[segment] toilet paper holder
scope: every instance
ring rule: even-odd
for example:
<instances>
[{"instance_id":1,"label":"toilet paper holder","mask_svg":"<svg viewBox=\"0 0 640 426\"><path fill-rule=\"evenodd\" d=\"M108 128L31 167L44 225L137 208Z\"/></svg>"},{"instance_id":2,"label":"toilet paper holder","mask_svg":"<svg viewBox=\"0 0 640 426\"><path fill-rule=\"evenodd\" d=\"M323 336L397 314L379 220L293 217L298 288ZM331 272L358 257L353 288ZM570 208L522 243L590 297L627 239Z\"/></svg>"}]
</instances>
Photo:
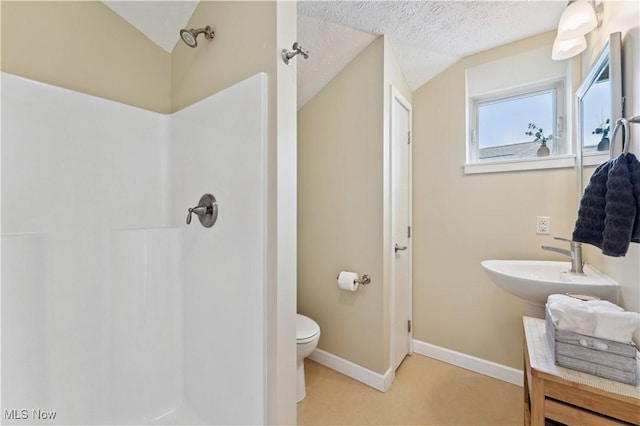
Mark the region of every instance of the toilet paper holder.
<instances>
[{"instance_id":1,"label":"toilet paper holder","mask_svg":"<svg viewBox=\"0 0 640 426\"><path fill-rule=\"evenodd\" d=\"M366 285L371 283L371 279L369 275L368 274L364 274L361 278L353 280L357 283L362 285ZM339 276L338 274L337 279L339 279L340 275Z\"/></svg>"}]
</instances>

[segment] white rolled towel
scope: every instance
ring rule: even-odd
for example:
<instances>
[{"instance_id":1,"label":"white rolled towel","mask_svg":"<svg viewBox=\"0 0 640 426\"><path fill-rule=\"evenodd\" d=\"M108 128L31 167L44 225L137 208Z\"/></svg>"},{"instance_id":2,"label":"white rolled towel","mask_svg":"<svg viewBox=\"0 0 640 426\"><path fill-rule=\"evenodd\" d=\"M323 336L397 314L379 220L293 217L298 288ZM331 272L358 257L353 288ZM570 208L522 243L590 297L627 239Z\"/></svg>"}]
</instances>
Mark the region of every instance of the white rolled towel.
<instances>
[{"instance_id":1,"label":"white rolled towel","mask_svg":"<svg viewBox=\"0 0 640 426\"><path fill-rule=\"evenodd\" d=\"M566 304L581 305L585 303L585 302L573 297L568 296L564 294L552 294L548 296L547 303L555 303Z\"/></svg>"},{"instance_id":2,"label":"white rolled towel","mask_svg":"<svg viewBox=\"0 0 640 426\"><path fill-rule=\"evenodd\" d=\"M549 310L558 329L570 331L582 334L591 335L595 329L597 320L596 314L592 311L581 301L580 304L566 303L559 301L548 303Z\"/></svg>"},{"instance_id":3,"label":"white rolled towel","mask_svg":"<svg viewBox=\"0 0 640 426\"><path fill-rule=\"evenodd\" d=\"M637 330L640 326L640 313L632 312L600 311L596 313L597 321L595 328L593 331L593 336L623 343L631 343Z\"/></svg>"},{"instance_id":4,"label":"white rolled towel","mask_svg":"<svg viewBox=\"0 0 640 426\"><path fill-rule=\"evenodd\" d=\"M594 311L599 312L611 311L616 312L624 312L623 308L606 300L593 300L584 302Z\"/></svg>"}]
</instances>

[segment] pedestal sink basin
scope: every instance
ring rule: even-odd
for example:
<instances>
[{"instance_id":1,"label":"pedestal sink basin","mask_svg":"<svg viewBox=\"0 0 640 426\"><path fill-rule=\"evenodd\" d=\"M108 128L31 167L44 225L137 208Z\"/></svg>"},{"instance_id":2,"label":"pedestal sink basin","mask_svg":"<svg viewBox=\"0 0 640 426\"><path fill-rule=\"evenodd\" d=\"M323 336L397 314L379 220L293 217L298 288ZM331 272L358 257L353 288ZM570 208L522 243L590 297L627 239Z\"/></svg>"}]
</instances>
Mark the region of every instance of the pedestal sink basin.
<instances>
[{"instance_id":1,"label":"pedestal sink basin","mask_svg":"<svg viewBox=\"0 0 640 426\"><path fill-rule=\"evenodd\" d=\"M580 275L569 272L571 268L570 262L552 261L496 260L487 260L480 263L493 282L506 291L525 300L531 314L540 317L544 317L544 305L550 294L578 293L597 297L608 300L614 303L618 303L618 283L588 264L584 265L584 275Z\"/></svg>"}]
</instances>

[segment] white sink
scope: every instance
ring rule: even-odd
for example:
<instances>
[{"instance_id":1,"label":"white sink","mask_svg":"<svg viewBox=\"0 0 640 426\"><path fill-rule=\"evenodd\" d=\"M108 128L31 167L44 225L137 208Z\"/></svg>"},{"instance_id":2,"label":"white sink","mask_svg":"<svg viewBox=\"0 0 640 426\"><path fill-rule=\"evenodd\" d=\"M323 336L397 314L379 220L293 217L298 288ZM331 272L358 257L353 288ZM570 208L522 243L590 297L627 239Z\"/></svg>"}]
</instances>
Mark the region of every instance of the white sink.
<instances>
[{"instance_id":1,"label":"white sink","mask_svg":"<svg viewBox=\"0 0 640 426\"><path fill-rule=\"evenodd\" d=\"M494 260L487 260L480 263L493 282L506 291L527 301L531 313L541 317L545 316L543 307L550 294L578 293L597 297L617 303L619 284L612 279L586 263L584 269L584 275L580 275L569 272L571 268L570 262L550 261Z\"/></svg>"}]
</instances>

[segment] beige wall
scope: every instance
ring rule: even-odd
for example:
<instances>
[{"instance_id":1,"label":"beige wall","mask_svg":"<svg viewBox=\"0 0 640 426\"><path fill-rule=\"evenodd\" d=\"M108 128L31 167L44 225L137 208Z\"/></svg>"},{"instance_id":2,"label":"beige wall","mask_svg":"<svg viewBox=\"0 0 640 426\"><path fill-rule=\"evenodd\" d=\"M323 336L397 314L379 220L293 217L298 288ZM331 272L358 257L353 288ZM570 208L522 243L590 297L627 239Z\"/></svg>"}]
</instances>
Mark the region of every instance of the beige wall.
<instances>
[{"instance_id":1,"label":"beige wall","mask_svg":"<svg viewBox=\"0 0 640 426\"><path fill-rule=\"evenodd\" d=\"M284 47L290 48L297 38L297 3L289 1L285 2L277 2L277 46L272 59L277 63L277 118L275 122L277 142L276 158L277 170L277 223L272 219L270 228L277 227L277 258L275 283L271 283L271 288L277 289L270 293L272 300L268 300L268 318L271 327L268 337L268 352L272 358L267 360L267 422L275 425L296 424L296 390L297 348L295 342L296 332L297 270L297 64L299 59L294 59L291 65L285 65L279 54Z\"/></svg>"},{"instance_id":2,"label":"beige wall","mask_svg":"<svg viewBox=\"0 0 640 426\"><path fill-rule=\"evenodd\" d=\"M382 165L383 169L382 175L384 180L382 185L383 197L383 225L382 229L383 235L382 247L383 293L383 313L384 359L385 371L391 364L391 336L392 320L391 315L392 287L392 253L391 248L394 244L393 236L391 195L391 87L397 90L410 104L412 94L389 40L384 36L384 47L383 122L383 143L382 147L383 155Z\"/></svg>"},{"instance_id":3,"label":"beige wall","mask_svg":"<svg viewBox=\"0 0 640 426\"><path fill-rule=\"evenodd\" d=\"M198 48L194 49L181 42L176 45L171 58L171 90L172 110L176 111L260 72L270 73L270 91L276 87L275 75L276 65L274 58L276 47L276 1L201 1L197 7L187 26L189 28L198 28L210 25L216 34L213 40L200 39Z\"/></svg>"},{"instance_id":4,"label":"beige wall","mask_svg":"<svg viewBox=\"0 0 640 426\"><path fill-rule=\"evenodd\" d=\"M582 55L583 77L588 72L591 65L608 39L610 33L621 31L622 35L623 81L623 96L625 96L625 117L640 116L640 4L636 1L604 1L603 6L603 20L602 27L589 35L587 49ZM640 248L638 244L631 244L628 252L624 258L615 258L603 256L600 250L587 246L585 250L585 259L619 282L621 286L620 303L625 309L640 312ZM640 125L633 125L630 132L632 139L631 150L637 157L640 152ZM584 182L593 171L591 167Z\"/></svg>"},{"instance_id":5,"label":"beige wall","mask_svg":"<svg viewBox=\"0 0 640 426\"><path fill-rule=\"evenodd\" d=\"M72 1L5 1L1 1L2 71L35 80L162 113L170 113L170 54L159 47L99 1L76 2Z\"/></svg>"},{"instance_id":6,"label":"beige wall","mask_svg":"<svg viewBox=\"0 0 640 426\"><path fill-rule=\"evenodd\" d=\"M262 71L268 74L268 140L266 149L268 158L267 205L267 390L267 421L271 424L292 424L296 423L295 387L296 349L295 345L296 255L296 67L284 65L279 52L284 48L290 48L296 40L296 2L255 1L201 1L196 9L187 26L195 28L211 25L216 37L211 41L203 40L195 50L179 42L172 54L172 97L172 110L176 111Z\"/></svg>"},{"instance_id":7,"label":"beige wall","mask_svg":"<svg viewBox=\"0 0 640 426\"><path fill-rule=\"evenodd\" d=\"M570 236L577 206L577 177L574 169L559 169L464 175L462 167L466 159L465 92L465 69L545 46L550 50L555 34L547 33L462 59L413 93L414 116L413 173L413 222L414 228L413 251L413 310L415 339L516 368L522 368L522 347L521 316L526 313L523 302L500 289L492 283L481 268L480 261L487 259L547 259L555 256L540 249L541 244L554 244L550 237L535 235L535 220L537 215L551 216L552 235Z\"/></svg>"},{"instance_id":8,"label":"beige wall","mask_svg":"<svg viewBox=\"0 0 640 426\"><path fill-rule=\"evenodd\" d=\"M298 111L298 175L299 179L298 196L298 311L316 320L322 329L319 348L381 374L386 373L390 366L389 294L390 288L390 251L383 248L391 246L389 161L390 87L394 86L410 101L411 93L388 40L381 36L373 42L332 81ZM372 283L354 293L339 290L335 278L342 269L372 276Z\"/></svg>"},{"instance_id":9,"label":"beige wall","mask_svg":"<svg viewBox=\"0 0 640 426\"><path fill-rule=\"evenodd\" d=\"M385 373L385 345L383 309L382 229L383 219L383 104L384 38L378 38L357 57L320 92L298 111L298 312L307 315L317 321L321 329L319 348L379 373ZM371 275L372 284L353 293L337 289L336 278L341 269Z\"/></svg>"},{"instance_id":10,"label":"beige wall","mask_svg":"<svg viewBox=\"0 0 640 426\"><path fill-rule=\"evenodd\" d=\"M409 101L411 101L412 93L406 81L406 79L398 61L397 57L388 38L384 37L384 69L385 91L385 96L389 98L389 86L392 85ZM385 102L385 108L390 109L390 98L389 102Z\"/></svg>"}]
</instances>

